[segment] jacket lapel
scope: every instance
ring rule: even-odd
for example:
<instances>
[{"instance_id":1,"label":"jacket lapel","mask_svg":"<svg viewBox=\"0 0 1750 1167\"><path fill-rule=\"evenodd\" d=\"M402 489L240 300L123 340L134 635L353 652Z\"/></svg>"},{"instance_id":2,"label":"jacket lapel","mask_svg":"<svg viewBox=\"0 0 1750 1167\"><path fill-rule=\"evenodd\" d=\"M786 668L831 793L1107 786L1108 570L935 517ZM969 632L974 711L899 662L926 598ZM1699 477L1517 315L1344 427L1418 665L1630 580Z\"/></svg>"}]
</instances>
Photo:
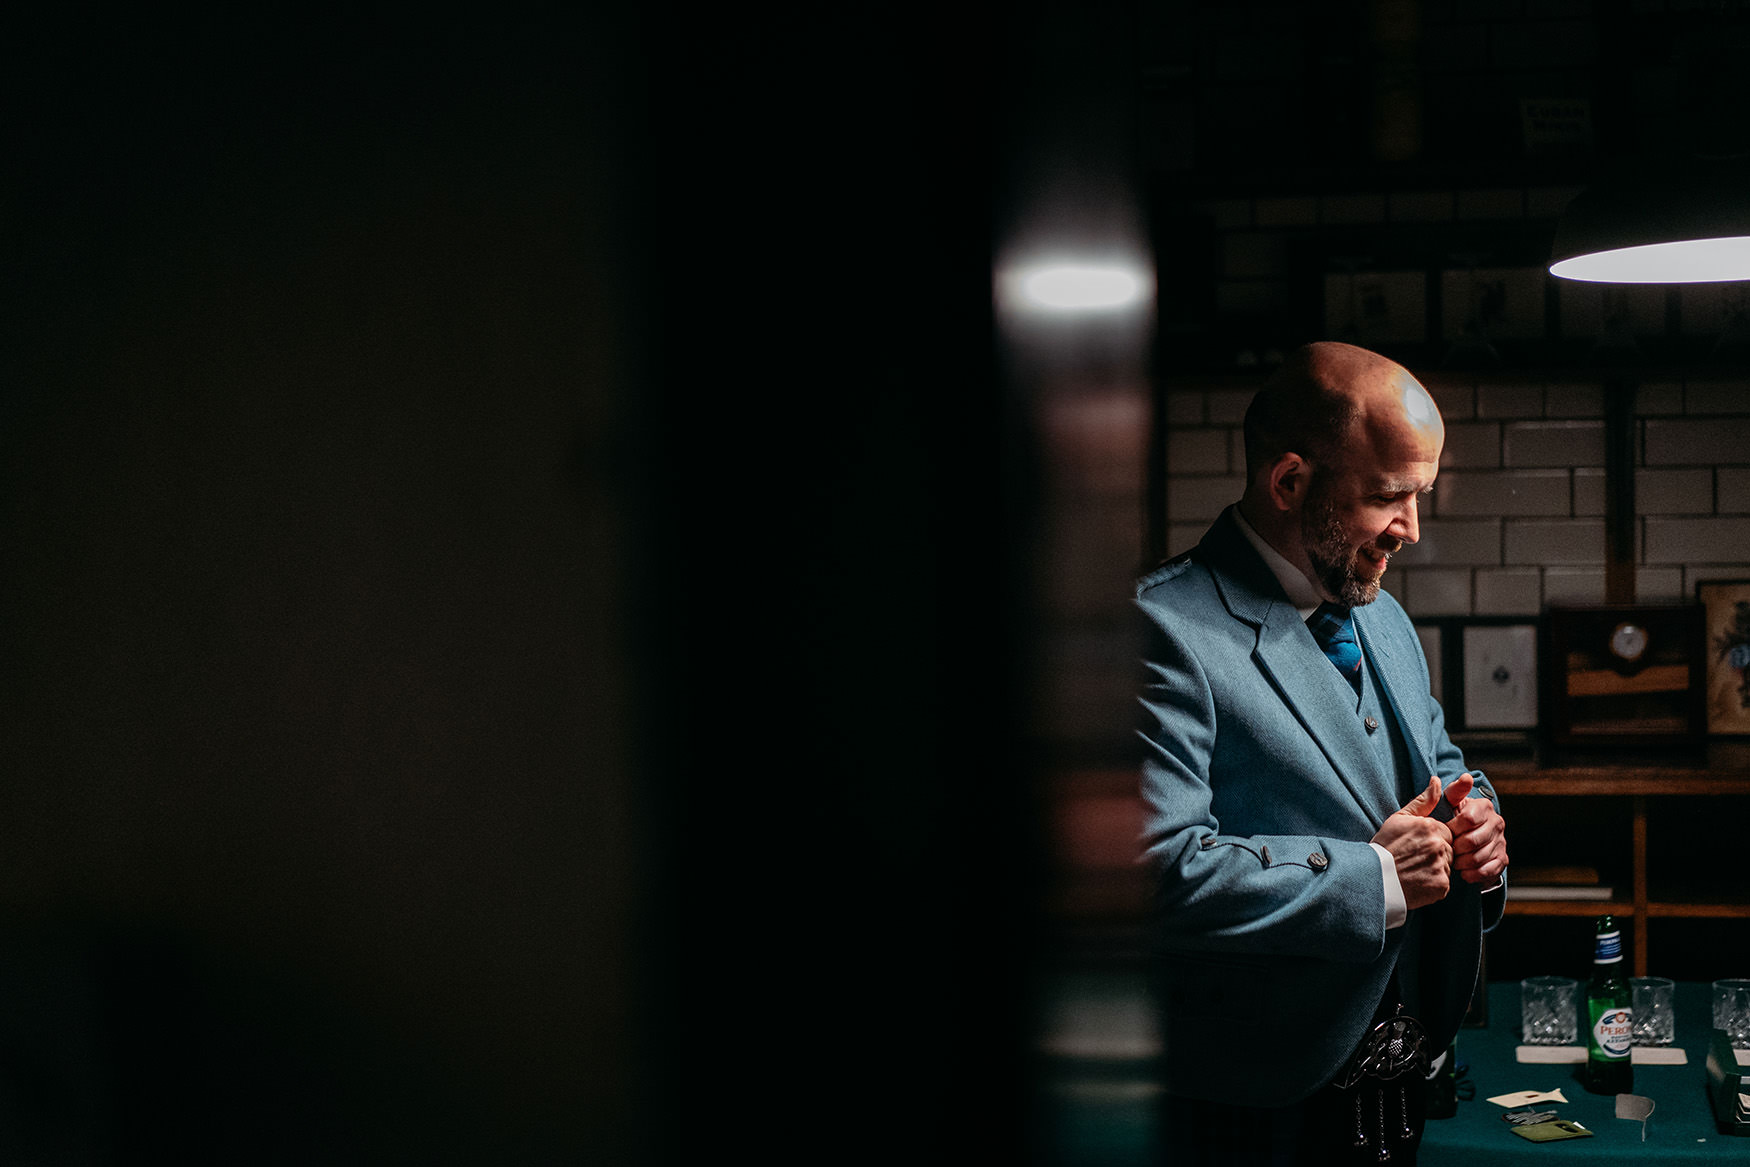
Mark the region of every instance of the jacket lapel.
<instances>
[{"instance_id":1,"label":"jacket lapel","mask_svg":"<svg viewBox=\"0 0 1750 1167\"><path fill-rule=\"evenodd\" d=\"M1360 725L1351 691L1335 679L1335 672L1270 570L1237 527L1230 513L1224 513L1199 547L1231 613L1259 630L1253 659L1284 699L1289 710L1329 761L1339 781L1376 829L1397 808L1390 779L1380 773Z\"/></svg>"},{"instance_id":2,"label":"jacket lapel","mask_svg":"<svg viewBox=\"0 0 1750 1167\"><path fill-rule=\"evenodd\" d=\"M1260 629L1255 659L1281 694L1291 711L1328 759L1337 776L1376 828L1398 808L1391 798L1393 784L1380 771L1360 725L1355 698L1323 654L1295 608L1284 601L1275 605Z\"/></svg>"}]
</instances>

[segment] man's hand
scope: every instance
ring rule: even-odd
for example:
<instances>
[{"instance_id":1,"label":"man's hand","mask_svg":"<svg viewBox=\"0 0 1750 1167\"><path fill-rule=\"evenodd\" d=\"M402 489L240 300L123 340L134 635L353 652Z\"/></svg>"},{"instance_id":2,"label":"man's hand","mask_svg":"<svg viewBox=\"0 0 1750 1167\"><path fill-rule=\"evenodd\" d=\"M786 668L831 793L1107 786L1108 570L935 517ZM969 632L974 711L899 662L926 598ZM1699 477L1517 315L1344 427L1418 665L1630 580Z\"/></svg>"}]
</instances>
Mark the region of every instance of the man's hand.
<instances>
[{"instance_id":1,"label":"man's hand","mask_svg":"<svg viewBox=\"0 0 1750 1167\"><path fill-rule=\"evenodd\" d=\"M1470 773L1463 773L1446 788L1445 798L1455 811L1448 825L1453 838L1454 868L1464 881L1487 888L1498 884L1508 862L1505 838L1504 821L1489 799L1468 797L1476 782Z\"/></svg>"},{"instance_id":2,"label":"man's hand","mask_svg":"<svg viewBox=\"0 0 1750 1167\"><path fill-rule=\"evenodd\" d=\"M1412 910L1440 901L1448 892L1453 853L1452 834L1447 825L1431 817L1442 800L1439 778L1431 778L1428 788L1386 820L1372 840L1392 854L1407 907Z\"/></svg>"}]
</instances>

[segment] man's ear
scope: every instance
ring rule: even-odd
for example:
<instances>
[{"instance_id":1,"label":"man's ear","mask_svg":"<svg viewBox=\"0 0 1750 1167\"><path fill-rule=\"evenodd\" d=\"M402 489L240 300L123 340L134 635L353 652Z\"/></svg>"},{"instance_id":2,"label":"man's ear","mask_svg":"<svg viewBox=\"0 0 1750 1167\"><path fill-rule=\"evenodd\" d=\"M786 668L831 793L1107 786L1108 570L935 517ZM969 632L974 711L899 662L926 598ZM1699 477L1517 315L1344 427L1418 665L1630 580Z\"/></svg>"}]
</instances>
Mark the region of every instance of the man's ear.
<instances>
[{"instance_id":1,"label":"man's ear","mask_svg":"<svg viewBox=\"0 0 1750 1167\"><path fill-rule=\"evenodd\" d=\"M1266 471L1266 492L1272 506L1281 513L1287 513L1297 509L1303 504L1312 479L1312 467L1308 461L1296 453L1290 452L1281 455Z\"/></svg>"}]
</instances>

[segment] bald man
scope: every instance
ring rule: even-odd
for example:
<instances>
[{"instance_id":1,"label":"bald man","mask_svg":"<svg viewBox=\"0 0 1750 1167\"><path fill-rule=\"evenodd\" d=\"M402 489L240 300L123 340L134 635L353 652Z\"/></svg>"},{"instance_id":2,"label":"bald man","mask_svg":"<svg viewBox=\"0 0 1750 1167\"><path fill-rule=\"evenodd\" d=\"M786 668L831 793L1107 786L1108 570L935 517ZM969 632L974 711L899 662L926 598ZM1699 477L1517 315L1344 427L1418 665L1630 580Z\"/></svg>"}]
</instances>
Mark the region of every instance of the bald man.
<instances>
[{"instance_id":1,"label":"bald man","mask_svg":"<svg viewBox=\"0 0 1750 1167\"><path fill-rule=\"evenodd\" d=\"M1478 976L1482 932L1500 920L1507 856L1504 826L1492 788L1449 740L1413 624L1381 583L1392 555L1419 538L1418 503L1436 481L1445 427L1427 390L1402 366L1366 349L1326 341L1296 350L1253 399L1245 419L1247 488L1194 549L1141 578L1135 596L1143 622L1145 675L1140 698L1146 860L1152 872L1151 977L1162 1016L1165 1162L1310 1164L1415 1160L1427 1106L1427 1081L1457 1033Z\"/></svg>"}]
</instances>

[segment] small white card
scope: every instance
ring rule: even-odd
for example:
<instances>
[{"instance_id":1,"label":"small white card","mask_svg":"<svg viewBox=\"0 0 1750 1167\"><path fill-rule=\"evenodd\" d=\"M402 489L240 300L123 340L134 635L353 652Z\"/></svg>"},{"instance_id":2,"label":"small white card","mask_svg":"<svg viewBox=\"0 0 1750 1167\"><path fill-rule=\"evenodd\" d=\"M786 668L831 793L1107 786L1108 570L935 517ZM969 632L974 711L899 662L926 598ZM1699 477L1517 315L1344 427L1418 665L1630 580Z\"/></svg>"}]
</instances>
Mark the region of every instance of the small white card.
<instances>
[{"instance_id":1,"label":"small white card","mask_svg":"<svg viewBox=\"0 0 1750 1167\"><path fill-rule=\"evenodd\" d=\"M1581 1046L1558 1046L1522 1045L1517 1048L1516 1060L1523 1064L1570 1064L1586 1061L1586 1049Z\"/></svg>"},{"instance_id":2,"label":"small white card","mask_svg":"<svg viewBox=\"0 0 1750 1167\"><path fill-rule=\"evenodd\" d=\"M1734 1052L1738 1066L1750 1066L1750 1049L1735 1049Z\"/></svg>"},{"instance_id":3,"label":"small white card","mask_svg":"<svg viewBox=\"0 0 1750 1167\"><path fill-rule=\"evenodd\" d=\"M1578 1046L1530 1046L1522 1045L1517 1048L1516 1060L1522 1064L1578 1064L1586 1061L1586 1048ZM1637 1065L1687 1065L1687 1054L1679 1047L1633 1047L1630 1062ZM1750 1050L1738 1051L1740 1065L1748 1064L1745 1059Z\"/></svg>"},{"instance_id":4,"label":"small white card","mask_svg":"<svg viewBox=\"0 0 1750 1167\"><path fill-rule=\"evenodd\" d=\"M1662 1046L1658 1047L1638 1046L1632 1049L1631 1061L1636 1065L1688 1065L1685 1050L1674 1046Z\"/></svg>"}]
</instances>

